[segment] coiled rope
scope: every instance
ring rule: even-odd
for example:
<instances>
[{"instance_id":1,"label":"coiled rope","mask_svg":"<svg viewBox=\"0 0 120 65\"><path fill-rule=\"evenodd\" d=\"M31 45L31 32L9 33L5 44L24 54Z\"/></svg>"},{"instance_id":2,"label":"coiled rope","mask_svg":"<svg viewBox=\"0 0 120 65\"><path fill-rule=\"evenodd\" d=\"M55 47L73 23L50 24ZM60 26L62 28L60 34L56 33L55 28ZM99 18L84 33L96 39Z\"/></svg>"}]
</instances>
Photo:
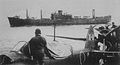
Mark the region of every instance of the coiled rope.
<instances>
[{"instance_id":1,"label":"coiled rope","mask_svg":"<svg viewBox=\"0 0 120 65\"><path fill-rule=\"evenodd\" d=\"M80 52L80 54L79 53L80 65L82 65L85 61L86 60L86 56L84 52ZM82 54L83 54L83 59L82 59ZM83 60L83 61L82 61Z\"/></svg>"}]
</instances>

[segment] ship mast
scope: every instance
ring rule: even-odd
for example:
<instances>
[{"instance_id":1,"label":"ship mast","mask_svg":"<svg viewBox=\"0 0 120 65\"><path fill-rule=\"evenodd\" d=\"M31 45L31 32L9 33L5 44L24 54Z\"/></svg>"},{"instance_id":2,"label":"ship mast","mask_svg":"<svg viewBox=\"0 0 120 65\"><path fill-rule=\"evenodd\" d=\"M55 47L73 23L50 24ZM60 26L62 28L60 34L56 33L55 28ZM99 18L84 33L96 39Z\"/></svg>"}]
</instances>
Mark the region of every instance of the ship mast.
<instances>
[{"instance_id":1,"label":"ship mast","mask_svg":"<svg viewBox=\"0 0 120 65\"><path fill-rule=\"evenodd\" d=\"M54 27L54 40L52 41L56 41L55 39L56 33L55 35L56 31L56 20L55 15L53 15Z\"/></svg>"},{"instance_id":2,"label":"ship mast","mask_svg":"<svg viewBox=\"0 0 120 65\"><path fill-rule=\"evenodd\" d=\"M92 16L94 20L95 18L95 9L92 10Z\"/></svg>"},{"instance_id":3,"label":"ship mast","mask_svg":"<svg viewBox=\"0 0 120 65\"><path fill-rule=\"evenodd\" d=\"M26 9L26 19L29 19L28 13L28 9Z\"/></svg>"},{"instance_id":4,"label":"ship mast","mask_svg":"<svg viewBox=\"0 0 120 65\"><path fill-rule=\"evenodd\" d=\"M41 21L42 19L42 10L40 11L41 13Z\"/></svg>"}]
</instances>

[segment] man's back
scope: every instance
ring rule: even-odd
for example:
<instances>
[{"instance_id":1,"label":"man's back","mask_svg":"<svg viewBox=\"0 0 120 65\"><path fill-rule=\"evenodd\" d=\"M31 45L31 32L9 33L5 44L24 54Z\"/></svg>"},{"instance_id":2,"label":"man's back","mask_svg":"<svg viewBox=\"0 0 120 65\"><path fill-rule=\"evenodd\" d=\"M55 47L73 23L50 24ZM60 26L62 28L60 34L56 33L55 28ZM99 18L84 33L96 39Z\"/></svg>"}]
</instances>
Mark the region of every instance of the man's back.
<instances>
[{"instance_id":1,"label":"man's back","mask_svg":"<svg viewBox=\"0 0 120 65\"><path fill-rule=\"evenodd\" d=\"M33 54L39 53L37 54L41 53L45 53L44 52L43 50L46 45L46 41L43 37L39 36L37 36L33 37L29 42L32 55Z\"/></svg>"}]
</instances>

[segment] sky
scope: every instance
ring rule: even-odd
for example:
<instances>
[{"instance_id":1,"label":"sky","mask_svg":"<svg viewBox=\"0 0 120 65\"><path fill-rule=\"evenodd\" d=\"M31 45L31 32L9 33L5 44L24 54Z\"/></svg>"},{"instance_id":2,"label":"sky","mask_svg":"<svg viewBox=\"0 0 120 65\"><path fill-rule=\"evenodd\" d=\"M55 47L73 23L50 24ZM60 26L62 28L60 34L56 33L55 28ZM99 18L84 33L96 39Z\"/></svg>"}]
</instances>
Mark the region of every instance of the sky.
<instances>
[{"instance_id":1,"label":"sky","mask_svg":"<svg viewBox=\"0 0 120 65\"><path fill-rule=\"evenodd\" d=\"M43 12L43 17L50 17L51 12L52 13L57 12L57 10L63 10L64 13L72 14L74 16L78 15L79 16L91 16L92 14L92 9L95 9L96 13L96 16L100 16L111 15L113 19L113 21L116 21L116 23L119 23L120 17L120 13L119 15L120 9L120 0L0 0L0 21L6 21L8 16L13 16L18 15L22 17L23 18L25 18L25 12L27 8L29 12L29 16L32 17L40 18L40 12L41 8Z\"/></svg>"}]
</instances>

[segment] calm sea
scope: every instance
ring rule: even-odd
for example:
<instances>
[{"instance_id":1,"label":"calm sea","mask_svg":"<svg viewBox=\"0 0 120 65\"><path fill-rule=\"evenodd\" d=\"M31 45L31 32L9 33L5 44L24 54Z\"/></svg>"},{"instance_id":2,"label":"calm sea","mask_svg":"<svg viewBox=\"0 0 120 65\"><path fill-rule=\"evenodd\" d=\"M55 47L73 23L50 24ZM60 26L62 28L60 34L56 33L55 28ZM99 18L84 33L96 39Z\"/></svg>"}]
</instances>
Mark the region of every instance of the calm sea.
<instances>
[{"instance_id":1,"label":"calm sea","mask_svg":"<svg viewBox=\"0 0 120 65\"><path fill-rule=\"evenodd\" d=\"M84 48L84 43L86 42L82 41L70 40L66 39L56 38L56 42L57 40L56 44L53 44L53 39L52 37L48 37L45 35L53 35L54 30L53 26L39 26L23 27L9 27L7 24L7 27L5 26L0 27L0 54L1 54L10 50L14 47L14 45L18 43L20 41L26 41L28 42L34 35L34 31L36 28L40 28L42 32L42 37L43 35L46 39L48 44L47 44L50 48L50 46L54 48L56 50L55 48L59 48L59 50L65 51L65 50L67 51L69 46L72 46L73 50L80 50ZM80 38L85 38L87 33L88 29L85 29L89 27L89 25L73 25L69 26L67 25L65 26L57 26L56 29L56 35L63 36L71 37Z\"/></svg>"}]
</instances>

